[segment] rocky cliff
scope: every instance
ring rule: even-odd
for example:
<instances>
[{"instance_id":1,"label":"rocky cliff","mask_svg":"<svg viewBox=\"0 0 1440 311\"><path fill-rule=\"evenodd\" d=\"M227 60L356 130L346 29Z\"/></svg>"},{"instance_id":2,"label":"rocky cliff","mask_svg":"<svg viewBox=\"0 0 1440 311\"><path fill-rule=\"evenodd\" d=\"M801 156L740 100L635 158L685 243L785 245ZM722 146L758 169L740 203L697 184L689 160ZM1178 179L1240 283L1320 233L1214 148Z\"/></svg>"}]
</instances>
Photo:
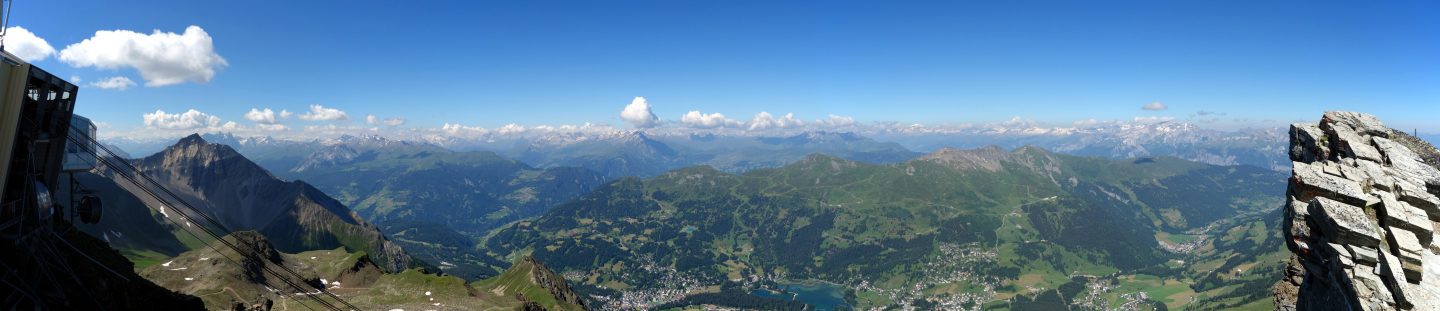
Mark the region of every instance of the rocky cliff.
<instances>
[{"instance_id":1,"label":"rocky cliff","mask_svg":"<svg viewBox=\"0 0 1440 311\"><path fill-rule=\"evenodd\" d=\"M1430 144L1385 126L1374 116L1351 112L1326 112L1318 124L1298 123L1291 126L1289 156L1292 161L1292 171L1284 210L1283 233L1292 256L1284 278L1273 289L1278 310L1440 310L1440 250L1435 243L1436 220L1440 220L1440 170L1436 166L1440 153Z\"/></svg>"}]
</instances>

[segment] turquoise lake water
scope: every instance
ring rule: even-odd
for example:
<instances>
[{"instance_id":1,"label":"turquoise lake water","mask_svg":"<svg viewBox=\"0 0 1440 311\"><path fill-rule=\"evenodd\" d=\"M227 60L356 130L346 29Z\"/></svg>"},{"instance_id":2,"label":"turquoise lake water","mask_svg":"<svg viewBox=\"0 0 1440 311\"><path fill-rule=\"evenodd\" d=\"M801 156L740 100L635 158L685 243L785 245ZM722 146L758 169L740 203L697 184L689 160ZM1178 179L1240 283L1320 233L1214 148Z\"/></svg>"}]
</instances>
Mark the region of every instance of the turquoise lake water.
<instances>
[{"instance_id":1,"label":"turquoise lake water","mask_svg":"<svg viewBox=\"0 0 1440 311\"><path fill-rule=\"evenodd\" d=\"M785 293L777 293L764 290L753 290L749 294L762 297L798 301L808 304L816 311L833 311L840 307L852 307L844 302L844 288L839 285L821 282L801 282L797 283L779 283L780 287L786 291Z\"/></svg>"}]
</instances>

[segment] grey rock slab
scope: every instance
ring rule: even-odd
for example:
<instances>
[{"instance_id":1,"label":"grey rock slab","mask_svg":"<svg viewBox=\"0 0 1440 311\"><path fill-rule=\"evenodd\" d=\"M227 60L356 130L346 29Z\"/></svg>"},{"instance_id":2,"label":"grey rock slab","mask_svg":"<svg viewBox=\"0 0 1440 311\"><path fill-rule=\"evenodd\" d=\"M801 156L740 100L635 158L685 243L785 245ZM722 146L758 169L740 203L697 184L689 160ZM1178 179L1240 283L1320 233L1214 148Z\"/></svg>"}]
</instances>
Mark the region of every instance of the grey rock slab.
<instances>
[{"instance_id":1,"label":"grey rock slab","mask_svg":"<svg viewBox=\"0 0 1440 311\"><path fill-rule=\"evenodd\" d=\"M1367 216L1362 208L1322 197L1316 197L1310 201L1309 210L1312 218L1324 235L1335 242L1376 248L1379 244L1380 234L1374 221Z\"/></svg>"},{"instance_id":2,"label":"grey rock slab","mask_svg":"<svg viewBox=\"0 0 1440 311\"><path fill-rule=\"evenodd\" d=\"M1393 190L1394 180L1389 174L1387 174L1385 169L1381 164L1370 161L1358 161L1356 168L1358 169L1370 178L1372 184L1375 188L1389 191Z\"/></svg>"},{"instance_id":3,"label":"grey rock slab","mask_svg":"<svg viewBox=\"0 0 1440 311\"><path fill-rule=\"evenodd\" d=\"M1341 170L1341 165L1337 163L1333 162L1320 162L1317 164L1320 164L1324 173L1334 176L1343 178L1345 176Z\"/></svg>"},{"instance_id":4,"label":"grey rock slab","mask_svg":"<svg viewBox=\"0 0 1440 311\"><path fill-rule=\"evenodd\" d=\"M1374 248L1370 248L1350 245L1345 246L1351 251L1356 261L1362 264L1367 264L1374 267L1378 262L1378 252Z\"/></svg>"},{"instance_id":5,"label":"grey rock slab","mask_svg":"<svg viewBox=\"0 0 1440 311\"><path fill-rule=\"evenodd\" d=\"M1309 163L1325 158L1328 151L1320 142L1324 133L1316 124L1300 123L1291 124L1290 131L1290 157L1292 161L1297 161Z\"/></svg>"},{"instance_id":6,"label":"grey rock slab","mask_svg":"<svg viewBox=\"0 0 1440 311\"><path fill-rule=\"evenodd\" d=\"M1399 259L1406 280L1412 283L1417 283L1421 281L1423 269L1422 268L1422 256L1421 254L1424 250L1419 243L1414 233L1406 230L1395 228L1390 228L1388 237L1393 246L1394 244L1399 251L1394 253Z\"/></svg>"},{"instance_id":7,"label":"grey rock slab","mask_svg":"<svg viewBox=\"0 0 1440 311\"><path fill-rule=\"evenodd\" d=\"M1340 154L1365 160L1378 161L1382 159L1381 153L1373 146L1370 137L1357 134L1356 131L1349 126L1341 124L1331 124L1328 128L1327 134L1332 134L1336 140L1334 146L1337 147ZM1327 127L1322 125L1322 129Z\"/></svg>"},{"instance_id":8,"label":"grey rock slab","mask_svg":"<svg viewBox=\"0 0 1440 311\"><path fill-rule=\"evenodd\" d=\"M1423 163L1420 157L1411 150L1404 146L1398 143L1388 139L1375 136L1372 140L1376 146L1383 154L1385 163L1394 169L1399 175L1411 178L1430 186L1440 186L1440 170Z\"/></svg>"},{"instance_id":9,"label":"grey rock slab","mask_svg":"<svg viewBox=\"0 0 1440 311\"><path fill-rule=\"evenodd\" d=\"M1412 305L1411 298L1401 285L1408 282L1404 282L1404 272L1400 269L1401 265L1398 258L1382 251L1380 254L1381 262L1376 271L1384 282L1396 304L1404 308L1408 308Z\"/></svg>"},{"instance_id":10,"label":"grey rock slab","mask_svg":"<svg viewBox=\"0 0 1440 311\"><path fill-rule=\"evenodd\" d=\"M1288 241L1292 243L1296 252L1301 252L1308 251L1310 247L1308 243L1313 233L1309 223L1308 210L1308 202L1295 200L1292 196L1290 201L1285 207L1287 220L1285 229L1289 234Z\"/></svg>"},{"instance_id":11,"label":"grey rock slab","mask_svg":"<svg viewBox=\"0 0 1440 311\"><path fill-rule=\"evenodd\" d=\"M1322 172L1323 164L1313 164L1301 162L1292 162L1292 178L1297 184L1300 199L1319 196L1326 196L1352 205L1367 206L1379 203L1379 199L1364 192L1364 189L1360 183L1339 177L1326 174Z\"/></svg>"},{"instance_id":12,"label":"grey rock slab","mask_svg":"<svg viewBox=\"0 0 1440 311\"><path fill-rule=\"evenodd\" d=\"M1336 123L1346 125L1354 129L1358 133L1372 136L1389 137L1390 129L1386 126L1376 117L1372 115L1363 113L1344 111L1326 111L1323 116L1322 123Z\"/></svg>"},{"instance_id":13,"label":"grey rock slab","mask_svg":"<svg viewBox=\"0 0 1440 311\"><path fill-rule=\"evenodd\" d=\"M1398 199L1424 211L1429 219L1440 219L1440 203L1440 198L1423 190L1424 186L1413 183L1408 180L1402 178L1396 180L1395 188Z\"/></svg>"},{"instance_id":14,"label":"grey rock slab","mask_svg":"<svg viewBox=\"0 0 1440 311\"><path fill-rule=\"evenodd\" d=\"M1386 224L1398 228L1414 232L1414 235L1419 236L1420 245L1425 246L1430 244L1431 237L1433 230L1433 224L1424 211L1396 198L1395 195L1385 192L1376 192L1375 194L1380 197L1385 210Z\"/></svg>"},{"instance_id":15,"label":"grey rock slab","mask_svg":"<svg viewBox=\"0 0 1440 311\"><path fill-rule=\"evenodd\" d=\"M1375 298L1387 305L1395 303L1393 299L1386 288L1384 287L1384 283L1379 276L1368 270L1366 271L1356 271L1353 281L1357 290L1357 294L1362 297L1366 297Z\"/></svg>"},{"instance_id":16,"label":"grey rock slab","mask_svg":"<svg viewBox=\"0 0 1440 311\"><path fill-rule=\"evenodd\" d=\"M1334 243L1327 243L1330 250L1334 251L1337 255L1337 257L1343 267L1347 268L1352 267L1355 265L1352 254L1345 245Z\"/></svg>"}]
</instances>

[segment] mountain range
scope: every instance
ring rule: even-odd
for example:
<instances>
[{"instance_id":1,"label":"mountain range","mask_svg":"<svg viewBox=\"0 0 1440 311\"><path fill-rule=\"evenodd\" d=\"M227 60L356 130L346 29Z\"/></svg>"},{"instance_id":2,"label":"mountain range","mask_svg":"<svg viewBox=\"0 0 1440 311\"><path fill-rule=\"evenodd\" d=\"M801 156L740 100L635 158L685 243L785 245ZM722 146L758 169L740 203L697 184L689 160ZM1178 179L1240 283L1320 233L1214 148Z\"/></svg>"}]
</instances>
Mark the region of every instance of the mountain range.
<instances>
[{"instance_id":1,"label":"mountain range","mask_svg":"<svg viewBox=\"0 0 1440 311\"><path fill-rule=\"evenodd\" d=\"M269 241L283 259L318 251L370 258L385 275L405 275L407 266L452 274L473 289L505 279L518 263L543 262L563 281L591 308L614 309L724 305L788 309L794 301L764 297L764 293L814 287L840 298L824 308L1015 308L1155 306L1232 308L1265 306L1270 300L1250 289L1267 288L1283 267L1282 243L1273 232L1283 177L1266 167L1235 165L1243 152L1265 153L1265 139L1226 141L1162 139L1078 140L1032 140L1053 146L1094 146L1055 152L1038 147L941 148L926 154L852 133L812 132L773 137L711 135L653 136L643 132L621 132L606 136L555 136L553 140L511 141L519 147L497 151L461 148L443 142L391 140L377 136L351 136L306 142L221 135L191 136L155 155L132 162L240 230L257 230L260 237L285 236ZM212 241L188 240L172 225L120 229L103 223L86 231L107 239L147 269ZM160 220L143 205L116 216L117 221ZM403 250L411 265L387 259L386 249ZM324 221L262 221L304 218L272 215L323 215ZM112 172L77 178L106 180L123 190ZM1203 161L1185 150L1233 155ZM1170 133L1197 129L1151 127L1142 131ZM299 200L303 209L267 208ZM242 213L250 203L268 207ZM1146 156L1160 150L1177 156ZM116 202L145 201L121 196Z\"/></svg>"}]
</instances>

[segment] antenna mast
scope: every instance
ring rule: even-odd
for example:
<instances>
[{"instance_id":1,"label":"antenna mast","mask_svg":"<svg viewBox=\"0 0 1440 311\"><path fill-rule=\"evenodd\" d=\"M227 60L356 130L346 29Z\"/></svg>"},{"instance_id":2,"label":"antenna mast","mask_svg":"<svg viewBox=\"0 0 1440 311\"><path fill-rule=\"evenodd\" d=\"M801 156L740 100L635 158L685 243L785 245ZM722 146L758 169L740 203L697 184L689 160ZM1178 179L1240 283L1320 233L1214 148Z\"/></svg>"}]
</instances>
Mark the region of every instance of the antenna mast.
<instances>
[{"instance_id":1,"label":"antenna mast","mask_svg":"<svg viewBox=\"0 0 1440 311\"><path fill-rule=\"evenodd\" d=\"M0 50L4 50L4 39L8 32L8 24L10 20L11 7L13 4L14 0L0 0Z\"/></svg>"}]
</instances>

